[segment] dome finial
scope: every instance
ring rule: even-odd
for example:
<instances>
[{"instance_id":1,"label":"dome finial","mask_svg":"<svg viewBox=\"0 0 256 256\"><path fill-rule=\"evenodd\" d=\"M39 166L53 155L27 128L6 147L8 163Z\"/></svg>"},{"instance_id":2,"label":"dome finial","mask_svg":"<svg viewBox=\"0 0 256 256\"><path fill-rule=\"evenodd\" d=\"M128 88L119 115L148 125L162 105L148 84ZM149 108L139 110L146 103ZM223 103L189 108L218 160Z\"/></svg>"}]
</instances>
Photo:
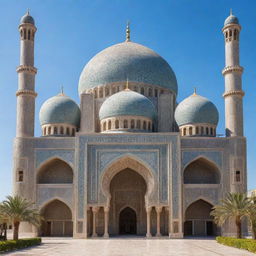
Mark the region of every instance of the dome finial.
<instances>
[{"instance_id":1,"label":"dome finial","mask_svg":"<svg viewBox=\"0 0 256 256\"><path fill-rule=\"evenodd\" d=\"M57 95L61 96L65 96L64 92L64 88L62 84L61 88L61 92Z\"/></svg>"},{"instance_id":2,"label":"dome finial","mask_svg":"<svg viewBox=\"0 0 256 256\"><path fill-rule=\"evenodd\" d=\"M198 95L197 94L196 87L194 87L193 97L194 96Z\"/></svg>"},{"instance_id":3,"label":"dome finial","mask_svg":"<svg viewBox=\"0 0 256 256\"><path fill-rule=\"evenodd\" d=\"M230 16L233 15L232 10L232 8L230 8Z\"/></svg>"},{"instance_id":4,"label":"dome finial","mask_svg":"<svg viewBox=\"0 0 256 256\"><path fill-rule=\"evenodd\" d=\"M126 42L130 42L130 23L131 22L127 21L126 32Z\"/></svg>"},{"instance_id":5,"label":"dome finial","mask_svg":"<svg viewBox=\"0 0 256 256\"><path fill-rule=\"evenodd\" d=\"M129 87L129 83L128 78L127 76L126 84L125 91L130 91Z\"/></svg>"},{"instance_id":6,"label":"dome finial","mask_svg":"<svg viewBox=\"0 0 256 256\"><path fill-rule=\"evenodd\" d=\"M27 8L27 15L30 15L30 10L31 9Z\"/></svg>"}]
</instances>

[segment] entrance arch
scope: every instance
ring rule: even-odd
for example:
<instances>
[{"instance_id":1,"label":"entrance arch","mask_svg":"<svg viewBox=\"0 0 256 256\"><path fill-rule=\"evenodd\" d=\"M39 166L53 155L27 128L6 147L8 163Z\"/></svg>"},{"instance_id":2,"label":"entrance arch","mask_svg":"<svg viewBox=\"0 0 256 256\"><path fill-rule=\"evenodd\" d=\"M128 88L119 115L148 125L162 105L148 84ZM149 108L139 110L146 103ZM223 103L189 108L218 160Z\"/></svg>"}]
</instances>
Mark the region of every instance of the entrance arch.
<instances>
[{"instance_id":1,"label":"entrance arch","mask_svg":"<svg viewBox=\"0 0 256 256\"><path fill-rule=\"evenodd\" d=\"M119 234L137 234L137 219L136 212L132 209L133 208L127 207L120 212L119 217Z\"/></svg>"},{"instance_id":2,"label":"entrance arch","mask_svg":"<svg viewBox=\"0 0 256 256\"><path fill-rule=\"evenodd\" d=\"M188 206L185 213L184 231L184 235L191 236L215 236L217 232L217 228L213 221L213 217L210 215L213 205L201 199L199 199Z\"/></svg>"},{"instance_id":3,"label":"entrance arch","mask_svg":"<svg viewBox=\"0 0 256 256\"><path fill-rule=\"evenodd\" d=\"M54 200L50 202L41 209L41 213L44 219L42 222L41 227L41 235L44 236L72 236L73 234L73 229L72 214L71 210L66 204L61 201L57 199L54 199Z\"/></svg>"}]
</instances>

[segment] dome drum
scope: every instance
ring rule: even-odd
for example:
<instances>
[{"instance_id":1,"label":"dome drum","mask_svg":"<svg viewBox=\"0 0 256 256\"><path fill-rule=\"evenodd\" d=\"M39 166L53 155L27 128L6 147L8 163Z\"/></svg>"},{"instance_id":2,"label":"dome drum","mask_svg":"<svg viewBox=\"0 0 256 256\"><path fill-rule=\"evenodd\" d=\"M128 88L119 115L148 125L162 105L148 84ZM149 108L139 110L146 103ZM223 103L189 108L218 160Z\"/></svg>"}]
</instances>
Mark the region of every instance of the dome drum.
<instances>
[{"instance_id":1,"label":"dome drum","mask_svg":"<svg viewBox=\"0 0 256 256\"><path fill-rule=\"evenodd\" d=\"M42 125L41 130L42 128L42 135L45 136L58 136L62 137L67 136L75 136L76 130L77 128L73 125L68 124L64 123L57 123L53 124L48 124Z\"/></svg>"},{"instance_id":2,"label":"dome drum","mask_svg":"<svg viewBox=\"0 0 256 256\"><path fill-rule=\"evenodd\" d=\"M216 125L212 125L203 123L196 123L198 124L193 124L183 125L179 127L180 132L181 136L196 137L215 137L216 135Z\"/></svg>"},{"instance_id":3,"label":"dome drum","mask_svg":"<svg viewBox=\"0 0 256 256\"><path fill-rule=\"evenodd\" d=\"M119 117L106 118L100 121L101 132L103 133L110 132L152 132L153 130L153 125L152 120L143 116L117 116Z\"/></svg>"},{"instance_id":4,"label":"dome drum","mask_svg":"<svg viewBox=\"0 0 256 256\"><path fill-rule=\"evenodd\" d=\"M132 91L137 92L147 97L153 97L158 98L161 94L165 94L170 93L170 90L157 86L149 85L144 83L130 82L129 83L129 89ZM98 87L86 90L86 93L91 93L93 94L95 98L105 98L111 96L116 93L122 91L126 86L126 81L124 82L119 82L113 83L106 85L98 86Z\"/></svg>"}]
</instances>

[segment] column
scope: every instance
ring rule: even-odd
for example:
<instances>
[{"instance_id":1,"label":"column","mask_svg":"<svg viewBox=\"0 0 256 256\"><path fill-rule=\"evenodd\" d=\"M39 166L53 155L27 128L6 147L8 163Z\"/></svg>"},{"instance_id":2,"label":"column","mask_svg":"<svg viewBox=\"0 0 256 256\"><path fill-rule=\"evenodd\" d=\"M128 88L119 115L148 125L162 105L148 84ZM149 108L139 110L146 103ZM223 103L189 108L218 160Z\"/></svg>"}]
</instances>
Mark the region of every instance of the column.
<instances>
[{"instance_id":1,"label":"column","mask_svg":"<svg viewBox=\"0 0 256 256\"><path fill-rule=\"evenodd\" d=\"M109 218L109 207L104 207L104 238L109 238L108 228Z\"/></svg>"},{"instance_id":2,"label":"column","mask_svg":"<svg viewBox=\"0 0 256 256\"><path fill-rule=\"evenodd\" d=\"M151 217L150 219L151 215L151 211L152 207L148 207L147 209L146 207L147 219L147 232L146 236L147 238L151 238L152 237L151 232L151 224L150 226L151 222L150 224Z\"/></svg>"},{"instance_id":3,"label":"column","mask_svg":"<svg viewBox=\"0 0 256 256\"><path fill-rule=\"evenodd\" d=\"M162 206L158 206L157 208L156 206L157 220L157 231L156 236L159 237L161 236L160 227L160 219L162 208Z\"/></svg>"},{"instance_id":4,"label":"column","mask_svg":"<svg viewBox=\"0 0 256 256\"><path fill-rule=\"evenodd\" d=\"M98 236L96 230L96 221L97 215L99 208L100 207L92 207L93 217L93 230L92 237L97 237Z\"/></svg>"}]
</instances>

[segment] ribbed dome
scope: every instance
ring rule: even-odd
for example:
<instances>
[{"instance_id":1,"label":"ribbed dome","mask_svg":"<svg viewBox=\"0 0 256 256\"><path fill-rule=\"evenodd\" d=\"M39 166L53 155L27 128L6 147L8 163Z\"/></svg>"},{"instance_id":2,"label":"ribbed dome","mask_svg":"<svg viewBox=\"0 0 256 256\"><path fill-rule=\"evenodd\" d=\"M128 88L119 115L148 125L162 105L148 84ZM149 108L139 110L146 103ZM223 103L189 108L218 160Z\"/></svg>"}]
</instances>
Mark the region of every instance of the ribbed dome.
<instances>
[{"instance_id":1,"label":"ribbed dome","mask_svg":"<svg viewBox=\"0 0 256 256\"><path fill-rule=\"evenodd\" d=\"M224 26L231 24L239 24L239 21L237 17L233 15L231 15L227 17L224 23Z\"/></svg>"},{"instance_id":2,"label":"ribbed dome","mask_svg":"<svg viewBox=\"0 0 256 256\"><path fill-rule=\"evenodd\" d=\"M32 16L31 17L28 11L21 19L20 22L20 24L29 23L33 25L35 25L35 24L34 20Z\"/></svg>"},{"instance_id":3,"label":"ribbed dome","mask_svg":"<svg viewBox=\"0 0 256 256\"><path fill-rule=\"evenodd\" d=\"M138 93L134 92L130 90L125 90L120 92L113 95L104 101L104 102L101 107L99 112L99 116L100 120L111 117L126 116L140 116L147 117L153 120L156 118L156 111L155 107L151 101L146 97Z\"/></svg>"},{"instance_id":4,"label":"ribbed dome","mask_svg":"<svg viewBox=\"0 0 256 256\"><path fill-rule=\"evenodd\" d=\"M44 102L40 110L39 117L41 125L47 124L60 123L70 124L79 127L80 121L80 110L78 106L72 99L68 97L63 94L59 94L59 95L53 97Z\"/></svg>"},{"instance_id":5,"label":"ribbed dome","mask_svg":"<svg viewBox=\"0 0 256 256\"><path fill-rule=\"evenodd\" d=\"M117 44L105 49L92 58L84 68L80 76L79 85L79 92L80 94L85 90L110 83L119 82L123 82L127 80L127 78L132 82L139 82L153 85L157 85L171 90L177 94L177 83L175 75L168 63L160 56L152 50L139 44L131 42L122 42L124 43Z\"/></svg>"},{"instance_id":6,"label":"ribbed dome","mask_svg":"<svg viewBox=\"0 0 256 256\"><path fill-rule=\"evenodd\" d=\"M216 107L213 103L206 98L196 94L193 94L184 100L179 104L178 105L175 111L175 119L179 127L180 126L190 124L203 123L217 125L219 117L217 108Z\"/></svg>"}]
</instances>

